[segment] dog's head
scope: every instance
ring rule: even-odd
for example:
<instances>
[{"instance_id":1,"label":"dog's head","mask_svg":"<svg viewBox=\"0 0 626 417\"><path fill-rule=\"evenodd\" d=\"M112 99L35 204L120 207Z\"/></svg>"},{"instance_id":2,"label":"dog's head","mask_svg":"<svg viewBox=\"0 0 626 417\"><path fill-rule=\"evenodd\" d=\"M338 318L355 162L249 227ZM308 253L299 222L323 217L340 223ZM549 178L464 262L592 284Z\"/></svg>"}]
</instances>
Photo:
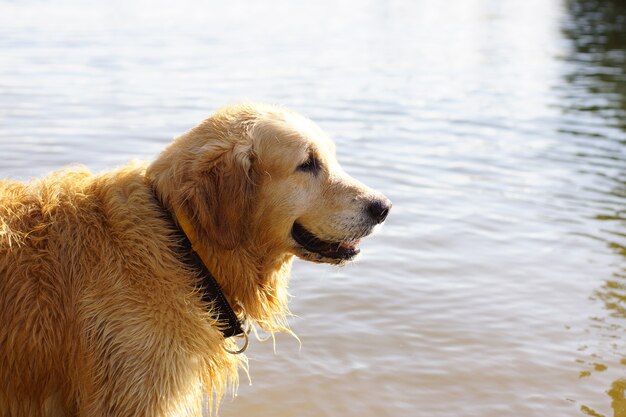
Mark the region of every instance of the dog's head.
<instances>
[{"instance_id":1,"label":"dog's head","mask_svg":"<svg viewBox=\"0 0 626 417\"><path fill-rule=\"evenodd\" d=\"M227 249L253 247L267 255L293 254L310 261L341 264L354 258L359 253L358 242L384 221L391 207L388 199L348 176L337 162L334 144L313 122L294 112L268 105L239 105L222 109L198 126L175 140L147 170L163 199L176 212L182 212L192 224L198 237Z\"/></svg>"}]
</instances>

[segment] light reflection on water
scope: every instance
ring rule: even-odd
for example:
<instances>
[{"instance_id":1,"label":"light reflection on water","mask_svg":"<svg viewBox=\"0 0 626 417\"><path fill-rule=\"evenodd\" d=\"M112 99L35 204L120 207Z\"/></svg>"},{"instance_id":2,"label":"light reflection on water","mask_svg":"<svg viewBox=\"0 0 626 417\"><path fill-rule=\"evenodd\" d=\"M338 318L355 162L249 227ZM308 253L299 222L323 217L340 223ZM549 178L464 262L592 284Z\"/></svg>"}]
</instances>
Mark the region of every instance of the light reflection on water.
<instances>
[{"instance_id":1,"label":"light reflection on water","mask_svg":"<svg viewBox=\"0 0 626 417\"><path fill-rule=\"evenodd\" d=\"M572 1L567 3L567 9L571 17L563 26L563 32L571 42L571 52L566 61L568 89L562 89L566 100L563 110L565 117L581 120L569 126L559 129L559 133L571 138L578 146L577 159L581 162L578 170L585 175L593 175L600 186L585 186L585 193L593 203L593 219L598 222L596 229L587 231L586 236L604 243L609 251L619 257L626 257L626 204L626 139L623 133L626 127L626 4L622 2L594 1ZM626 268L623 258L612 262L613 272L597 277L598 285L589 299L604 304L605 311L591 316L586 331L586 338L581 341L579 350L584 355L576 360L583 366L578 378L589 386L602 386L611 401L597 398L593 395L580 396L578 403L582 412L592 416L602 415L620 417L626 416L626 401L624 391L626 384L626 347L622 339L626 314Z\"/></svg>"},{"instance_id":2,"label":"light reflection on water","mask_svg":"<svg viewBox=\"0 0 626 417\"><path fill-rule=\"evenodd\" d=\"M342 270L298 262L292 283L293 328L302 340L302 349L288 336L278 336L276 357L269 342L250 348L252 386L242 385L235 401L226 400L220 415L289 416L563 416L582 415L625 416L626 350L623 339L626 304L626 9L618 0L524 1L455 0L446 3L422 1L269 2L209 3L191 0L171 4L159 1L107 2L65 0L54 4L36 1L0 2L0 177L28 178L76 161L98 170L121 164L131 158L151 158L170 140L223 104L248 98L281 103L311 116L337 141L340 159L351 174L388 195L395 205L384 231L363 243L363 260Z\"/></svg>"}]
</instances>

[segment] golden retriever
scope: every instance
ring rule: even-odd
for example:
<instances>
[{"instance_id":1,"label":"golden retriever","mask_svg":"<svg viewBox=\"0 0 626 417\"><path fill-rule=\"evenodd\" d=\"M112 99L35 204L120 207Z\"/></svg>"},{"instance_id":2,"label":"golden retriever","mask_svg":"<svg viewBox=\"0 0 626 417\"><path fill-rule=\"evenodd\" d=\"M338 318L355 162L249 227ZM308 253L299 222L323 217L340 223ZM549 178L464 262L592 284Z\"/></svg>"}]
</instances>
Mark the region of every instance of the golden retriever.
<instances>
[{"instance_id":1,"label":"golden retriever","mask_svg":"<svg viewBox=\"0 0 626 417\"><path fill-rule=\"evenodd\" d=\"M135 163L97 176L82 168L64 169L28 183L0 180L0 416L200 416L207 400L219 399L226 388L237 383L237 368L245 363L245 356L230 353L238 344L223 335L212 302L203 302L198 287L198 270L182 261L174 236L177 228L182 228L202 262L214 276L237 316L270 332L286 328L288 275L294 255L306 260L343 265L358 254L357 242L384 221L391 206L389 200L346 175L336 160L334 145L314 123L298 114L276 106L260 104L242 104L221 109L194 128L174 140L152 164ZM170 212L176 223L167 220L163 213Z\"/></svg>"}]
</instances>

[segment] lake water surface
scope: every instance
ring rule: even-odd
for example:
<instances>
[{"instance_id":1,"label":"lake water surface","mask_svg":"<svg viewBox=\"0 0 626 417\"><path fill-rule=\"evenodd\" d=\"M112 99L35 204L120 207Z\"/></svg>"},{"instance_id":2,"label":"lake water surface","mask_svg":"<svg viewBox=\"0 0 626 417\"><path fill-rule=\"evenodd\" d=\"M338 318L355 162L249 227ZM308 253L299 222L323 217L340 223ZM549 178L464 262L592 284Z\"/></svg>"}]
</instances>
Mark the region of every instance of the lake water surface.
<instances>
[{"instance_id":1,"label":"lake water surface","mask_svg":"<svg viewBox=\"0 0 626 417\"><path fill-rule=\"evenodd\" d=\"M232 1L12 1L0 0L0 177L27 179L76 161L97 171L120 165L132 158L151 159L175 136L196 124L219 106L244 99L276 102L295 109L316 120L337 143L340 160L350 174L385 193L395 204L384 230L363 243L361 261L342 269L297 262L292 278L292 326L303 345L286 335L277 335L275 355L271 341L253 342L249 351L252 385L243 376L237 399L225 398L219 415L264 417L501 416L626 416L626 3L615 0L466 0Z\"/></svg>"}]
</instances>

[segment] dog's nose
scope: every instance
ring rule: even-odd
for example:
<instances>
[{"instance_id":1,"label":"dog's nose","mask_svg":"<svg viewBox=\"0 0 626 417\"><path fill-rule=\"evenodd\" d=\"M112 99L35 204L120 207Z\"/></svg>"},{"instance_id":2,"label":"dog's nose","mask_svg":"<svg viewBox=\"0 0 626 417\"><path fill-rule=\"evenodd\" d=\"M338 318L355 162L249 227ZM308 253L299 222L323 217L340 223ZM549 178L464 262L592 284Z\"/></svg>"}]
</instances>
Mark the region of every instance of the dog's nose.
<instances>
[{"instance_id":1,"label":"dog's nose","mask_svg":"<svg viewBox=\"0 0 626 417\"><path fill-rule=\"evenodd\" d=\"M367 208L368 212L375 222L378 224L382 223L386 218L392 206L391 201L386 198L381 199L377 199L370 203Z\"/></svg>"}]
</instances>

